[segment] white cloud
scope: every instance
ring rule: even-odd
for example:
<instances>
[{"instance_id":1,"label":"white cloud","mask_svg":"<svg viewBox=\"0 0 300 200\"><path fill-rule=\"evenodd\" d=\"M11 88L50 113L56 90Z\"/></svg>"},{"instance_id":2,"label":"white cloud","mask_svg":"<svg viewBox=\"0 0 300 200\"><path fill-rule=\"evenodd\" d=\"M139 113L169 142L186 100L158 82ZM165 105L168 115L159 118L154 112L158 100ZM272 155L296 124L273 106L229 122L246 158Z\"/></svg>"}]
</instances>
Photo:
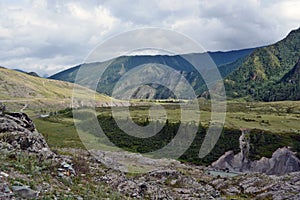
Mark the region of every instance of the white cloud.
<instances>
[{"instance_id":1,"label":"white cloud","mask_svg":"<svg viewBox=\"0 0 300 200\"><path fill-rule=\"evenodd\" d=\"M12 60L3 61L1 65L4 66L10 66L10 68L15 69L20 69L29 72L33 71L37 73L42 76L46 74L52 74L63 70L71 67L76 63L72 62L69 61L73 60L76 60L76 58L71 56L56 56L49 58L29 57L20 58L16 58Z\"/></svg>"},{"instance_id":2,"label":"white cloud","mask_svg":"<svg viewBox=\"0 0 300 200\"><path fill-rule=\"evenodd\" d=\"M38 0L34 1L24 1L21 3L11 3L9 2L0 4L0 41L2 45L0 47L0 55L1 65L13 68L25 68L31 71L38 71L41 73L45 72L50 74L56 72L58 66L70 66L69 63L80 63L96 43L101 41L101 37L110 32L118 22L118 19L111 15L109 10L99 5L83 5L78 2L56 2L54 5L52 1L43 1ZM66 60L66 58L71 59L73 60ZM94 38L99 38L98 41Z\"/></svg>"},{"instance_id":3,"label":"white cloud","mask_svg":"<svg viewBox=\"0 0 300 200\"><path fill-rule=\"evenodd\" d=\"M81 62L97 44L114 35L140 27L154 27L169 28L183 33L194 39L208 50L227 50L266 45L277 41L282 38L291 30L299 27L300 15L298 11L300 4L299 0L273 1L251 0L240 1L236 0L213 0L191 0L187 1L175 0L159 0L151 1L141 0L133 1L129 0L77 1L66 0L62 1L56 0L22 0L18 1L2 0L0 4L0 65L15 68L22 68L29 71L36 71L41 74L46 73L50 74Z\"/></svg>"},{"instance_id":4,"label":"white cloud","mask_svg":"<svg viewBox=\"0 0 300 200\"><path fill-rule=\"evenodd\" d=\"M300 19L300 14L299 10L300 6L300 1L296 0L291 0L293 1L283 1L278 4L275 6L282 16L286 18L287 19L292 20L299 23Z\"/></svg>"}]
</instances>

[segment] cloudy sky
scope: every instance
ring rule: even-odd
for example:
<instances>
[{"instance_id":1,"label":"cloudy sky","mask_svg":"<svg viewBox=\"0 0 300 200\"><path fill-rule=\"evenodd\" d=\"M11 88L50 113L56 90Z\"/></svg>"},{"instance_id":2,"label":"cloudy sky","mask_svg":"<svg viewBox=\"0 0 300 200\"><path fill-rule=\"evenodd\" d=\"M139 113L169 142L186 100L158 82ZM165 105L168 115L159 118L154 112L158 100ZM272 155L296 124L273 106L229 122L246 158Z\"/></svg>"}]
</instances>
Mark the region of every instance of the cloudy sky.
<instances>
[{"instance_id":1,"label":"cloudy sky","mask_svg":"<svg viewBox=\"0 0 300 200\"><path fill-rule=\"evenodd\" d=\"M135 29L149 27L156 27L173 30L182 33L195 40L207 50L227 50L247 48L274 43L287 35L289 31L299 27L300 17L300 0L294 0L189 0L185 1L179 0L99 0L84 1L52 0L0 0L0 66L38 72L41 75L54 73L70 67L82 62L89 53L100 43L117 34Z\"/></svg>"}]
</instances>

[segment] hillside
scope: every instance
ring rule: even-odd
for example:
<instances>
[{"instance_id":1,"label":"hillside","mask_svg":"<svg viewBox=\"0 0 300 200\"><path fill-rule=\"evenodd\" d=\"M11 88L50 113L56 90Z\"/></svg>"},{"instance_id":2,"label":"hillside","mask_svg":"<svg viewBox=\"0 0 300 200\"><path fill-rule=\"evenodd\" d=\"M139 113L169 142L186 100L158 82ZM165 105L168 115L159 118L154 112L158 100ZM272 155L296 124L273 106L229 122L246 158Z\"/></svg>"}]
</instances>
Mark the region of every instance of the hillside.
<instances>
[{"instance_id":1,"label":"hillside","mask_svg":"<svg viewBox=\"0 0 300 200\"><path fill-rule=\"evenodd\" d=\"M192 86L198 95L202 93L205 89L203 86L204 82L199 73L195 71L194 67L181 56L180 55L172 56L162 55L150 56L145 55L141 56L124 56L113 59L104 73L101 80L98 84L97 91L108 95L112 95L112 91L115 85L124 74L137 66L145 64L161 64L166 65L176 70L185 77ZM245 50L240 50L225 52L214 52L202 53L188 54L190 59L197 58L197 60L204 60L208 54L213 59L217 66L222 66L248 56L254 49L243 49ZM52 79L62 80L72 82L74 82L77 72L80 67L87 67L89 72L89 77L81 78L86 80L80 80L84 85L92 78L98 79L97 75L97 71L108 62L102 63L92 63L79 65L56 74L50 77ZM166 99L164 98L175 97L168 89L162 86L151 84L149 84L138 90L142 93L136 92L134 98L143 98ZM234 67L229 71L222 67L221 74L226 75L236 68ZM172 74L166 73L166 77L170 79L174 78ZM175 85L179 83L171 83ZM142 75L146 76L147 74Z\"/></svg>"},{"instance_id":2,"label":"hillside","mask_svg":"<svg viewBox=\"0 0 300 200\"><path fill-rule=\"evenodd\" d=\"M72 97L73 89L74 85L72 83L48 79L37 77L13 70L8 69L4 68L0 68L0 101L10 103L8 102L13 102L22 104L26 104L30 105L29 107L43 108L47 109L52 106L53 107L57 106L60 108L70 106ZM110 98L104 95L96 94L96 100L100 102L106 102L110 101ZM87 89L82 87L81 86L80 91L82 91L81 96L84 100Z\"/></svg>"},{"instance_id":3,"label":"hillside","mask_svg":"<svg viewBox=\"0 0 300 200\"><path fill-rule=\"evenodd\" d=\"M265 101L292 100L300 100L299 95L295 95L300 93L299 86L299 72L297 69L293 69L299 58L300 52L300 27L299 29L291 31L286 38L272 45L255 49L247 59L233 72L225 78L225 85L228 97L250 97L250 99ZM287 81L291 76L293 81Z\"/></svg>"}]
</instances>

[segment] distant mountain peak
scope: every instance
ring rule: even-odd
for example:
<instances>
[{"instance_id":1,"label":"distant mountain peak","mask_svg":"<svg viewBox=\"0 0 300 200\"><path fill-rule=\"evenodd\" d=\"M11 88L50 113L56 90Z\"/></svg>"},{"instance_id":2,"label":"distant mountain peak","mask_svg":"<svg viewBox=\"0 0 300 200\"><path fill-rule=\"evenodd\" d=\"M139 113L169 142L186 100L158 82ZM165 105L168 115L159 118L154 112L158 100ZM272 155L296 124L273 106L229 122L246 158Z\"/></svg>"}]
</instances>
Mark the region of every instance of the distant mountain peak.
<instances>
[{"instance_id":1,"label":"distant mountain peak","mask_svg":"<svg viewBox=\"0 0 300 200\"><path fill-rule=\"evenodd\" d=\"M18 72L24 73L32 76L39 77L41 77L35 72L27 72L23 70L19 69L12 69Z\"/></svg>"},{"instance_id":2,"label":"distant mountain peak","mask_svg":"<svg viewBox=\"0 0 300 200\"><path fill-rule=\"evenodd\" d=\"M35 72L27 72L27 74L32 76L39 77L41 77Z\"/></svg>"}]
</instances>

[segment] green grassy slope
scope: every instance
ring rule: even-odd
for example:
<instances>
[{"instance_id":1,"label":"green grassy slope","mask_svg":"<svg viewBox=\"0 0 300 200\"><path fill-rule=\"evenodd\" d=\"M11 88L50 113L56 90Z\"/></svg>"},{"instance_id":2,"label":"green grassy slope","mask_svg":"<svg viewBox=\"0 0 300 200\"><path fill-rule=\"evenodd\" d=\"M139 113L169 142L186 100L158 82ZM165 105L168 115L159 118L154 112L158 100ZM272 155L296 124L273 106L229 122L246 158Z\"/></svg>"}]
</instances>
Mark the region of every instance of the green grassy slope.
<instances>
[{"instance_id":1,"label":"green grassy slope","mask_svg":"<svg viewBox=\"0 0 300 200\"><path fill-rule=\"evenodd\" d=\"M55 108L55 107L62 108L70 106L71 102L74 84L67 82L59 81L36 77L12 70L4 68L0 68L0 101L5 102L10 106L10 104L14 104L15 107L11 107L12 109L16 109L20 108L26 104L28 104L28 109ZM87 99L86 94L90 93L90 90L79 86L79 97L83 99ZM100 102L109 102L111 98L104 95L96 94L96 100ZM19 104L19 107L15 106Z\"/></svg>"}]
</instances>

